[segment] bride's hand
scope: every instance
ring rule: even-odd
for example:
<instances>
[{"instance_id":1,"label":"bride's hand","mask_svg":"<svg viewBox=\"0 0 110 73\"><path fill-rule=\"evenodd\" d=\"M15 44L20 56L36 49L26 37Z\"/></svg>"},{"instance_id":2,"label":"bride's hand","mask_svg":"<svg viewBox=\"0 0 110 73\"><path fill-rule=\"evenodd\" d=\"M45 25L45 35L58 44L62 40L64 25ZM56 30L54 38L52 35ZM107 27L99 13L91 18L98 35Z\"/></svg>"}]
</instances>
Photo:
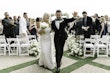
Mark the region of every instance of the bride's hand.
<instances>
[{"instance_id":1,"label":"bride's hand","mask_svg":"<svg viewBox=\"0 0 110 73\"><path fill-rule=\"evenodd\" d=\"M45 33L45 30L43 29L39 31L39 34L41 34Z\"/></svg>"}]
</instances>

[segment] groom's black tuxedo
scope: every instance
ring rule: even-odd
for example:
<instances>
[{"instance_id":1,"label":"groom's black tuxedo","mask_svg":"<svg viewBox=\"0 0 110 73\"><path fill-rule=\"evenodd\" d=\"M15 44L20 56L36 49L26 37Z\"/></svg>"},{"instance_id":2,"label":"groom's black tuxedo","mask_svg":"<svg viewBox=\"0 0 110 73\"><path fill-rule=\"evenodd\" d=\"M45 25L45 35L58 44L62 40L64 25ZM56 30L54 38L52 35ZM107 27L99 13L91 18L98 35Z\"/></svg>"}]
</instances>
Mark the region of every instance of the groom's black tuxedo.
<instances>
[{"instance_id":1,"label":"groom's black tuxedo","mask_svg":"<svg viewBox=\"0 0 110 73\"><path fill-rule=\"evenodd\" d=\"M60 67L60 63L62 58L63 53L63 49L65 42L65 41L67 38L67 34L65 30L65 27L69 24L67 23L71 22L75 20L74 18L68 19L64 18L59 20L57 19L53 20L51 26L52 30L55 32L54 39L55 46L56 52L56 58L57 68ZM60 23L59 26L60 24L59 29L56 27L56 21L60 21Z\"/></svg>"}]
</instances>

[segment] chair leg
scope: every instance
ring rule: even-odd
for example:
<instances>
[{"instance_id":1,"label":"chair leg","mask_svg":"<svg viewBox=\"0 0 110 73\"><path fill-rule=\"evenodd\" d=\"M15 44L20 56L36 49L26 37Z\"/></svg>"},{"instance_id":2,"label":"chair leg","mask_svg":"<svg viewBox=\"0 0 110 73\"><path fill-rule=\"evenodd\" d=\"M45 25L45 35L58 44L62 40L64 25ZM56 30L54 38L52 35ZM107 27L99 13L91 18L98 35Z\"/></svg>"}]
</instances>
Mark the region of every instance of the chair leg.
<instances>
[{"instance_id":1,"label":"chair leg","mask_svg":"<svg viewBox=\"0 0 110 73\"><path fill-rule=\"evenodd\" d=\"M6 47L4 47L4 56L6 56Z\"/></svg>"},{"instance_id":2,"label":"chair leg","mask_svg":"<svg viewBox=\"0 0 110 73\"><path fill-rule=\"evenodd\" d=\"M99 46L97 49L97 57L99 57Z\"/></svg>"},{"instance_id":3,"label":"chair leg","mask_svg":"<svg viewBox=\"0 0 110 73\"><path fill-rule=\"evenodd\" d=\"M107 52L106 53L108 58L108 46L106 49Z\"/></svg>"}]
</instances>

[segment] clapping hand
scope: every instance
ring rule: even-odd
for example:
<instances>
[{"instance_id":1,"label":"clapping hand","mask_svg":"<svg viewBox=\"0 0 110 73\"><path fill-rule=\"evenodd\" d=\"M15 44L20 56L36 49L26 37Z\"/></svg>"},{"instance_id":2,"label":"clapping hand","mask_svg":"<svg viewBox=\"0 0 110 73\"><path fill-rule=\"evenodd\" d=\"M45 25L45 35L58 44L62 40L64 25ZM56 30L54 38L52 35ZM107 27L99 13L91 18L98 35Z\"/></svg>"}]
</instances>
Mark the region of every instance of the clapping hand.
<instances>
[{"instance_id":1,"label":"clapping hand","mask_svg":"<svg viewBox=\"0 0 110 73\"><path fill-rule=\"evenodd\" d=\"M10 24L14 26L16 26L14 23L14 21L10 20Z\"/></svg>"},{"instance_id":2,"label":"clapping hand","mask_svg":"<svg viewBox=\"0 0 110 73\"><path fill-rule=\"evenodd\" d=\"M83 29L86 31L88 31L89 27L86 27L82 26L82 30Z\"/></svg>"}]
</instances>

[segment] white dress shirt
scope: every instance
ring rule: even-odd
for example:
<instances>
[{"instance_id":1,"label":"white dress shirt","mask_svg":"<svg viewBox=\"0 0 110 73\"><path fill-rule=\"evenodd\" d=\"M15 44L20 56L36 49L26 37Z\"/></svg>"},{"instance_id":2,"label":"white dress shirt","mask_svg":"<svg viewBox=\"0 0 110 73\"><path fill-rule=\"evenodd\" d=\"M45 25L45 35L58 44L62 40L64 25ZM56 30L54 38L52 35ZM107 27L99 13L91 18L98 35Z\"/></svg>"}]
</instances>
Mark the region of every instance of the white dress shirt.
<instances>
[{"instance_id":1,"label":"white dress shirt","mask_svg":"<svg viewBox=\"0 0 110 73\"><path fill-rule=\"evenodd\" d=\"M60 27L60 21L55 21L55 24L58 30Z\"/></svg>"},{"instance_id":2,"label":"white dress shirt","mask_svg":"<svg viewBox=\"0 0 110 73\"><path fill-rule=\"evenodd\" d=\"M56 19L55 24L58 30L59 28L60 30L60 23L64 21L64 19L59 19L61 20L57 20Z\"/></svg>"}]
</instances>

